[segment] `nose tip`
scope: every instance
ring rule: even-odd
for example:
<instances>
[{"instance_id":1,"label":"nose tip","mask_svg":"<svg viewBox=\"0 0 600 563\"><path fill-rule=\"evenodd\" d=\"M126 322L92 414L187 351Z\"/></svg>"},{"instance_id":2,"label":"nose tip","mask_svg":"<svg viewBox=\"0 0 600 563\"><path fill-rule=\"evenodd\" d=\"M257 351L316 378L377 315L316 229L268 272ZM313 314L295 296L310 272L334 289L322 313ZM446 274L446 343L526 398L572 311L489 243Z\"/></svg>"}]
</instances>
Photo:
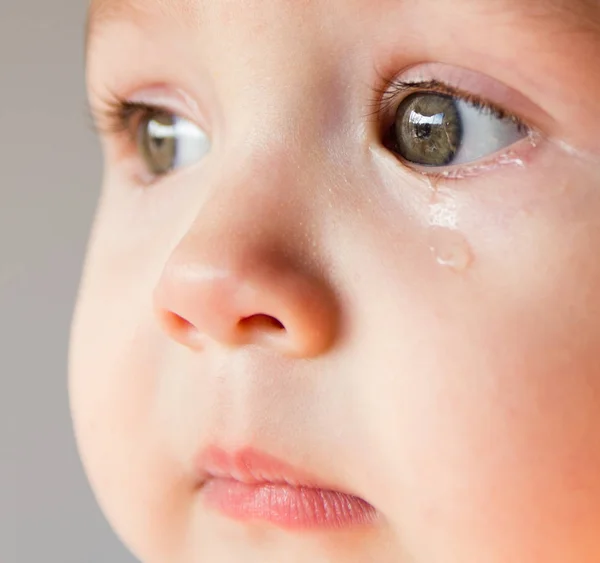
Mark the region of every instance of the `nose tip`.
<instances>
[{"instance_id":1,"label":"nose tip","mask_svg":"<svg viewBox=\"0 0 600 563\"><path fill-rule=\"evenodd\" d=\"M165 269L155 292L155 308L162 327L172 339L191 349L198 350L204 348L210 340L231 348L254 345L269 348L283 355L294 357L313 357L324 353L333 343L336 327L335 302L327 286L320 280L300 271L282 265L276 266L257 263L253 268L243 273L233 268L215 269L199 263L172 263Z\"/></svg>"}]
</instances>

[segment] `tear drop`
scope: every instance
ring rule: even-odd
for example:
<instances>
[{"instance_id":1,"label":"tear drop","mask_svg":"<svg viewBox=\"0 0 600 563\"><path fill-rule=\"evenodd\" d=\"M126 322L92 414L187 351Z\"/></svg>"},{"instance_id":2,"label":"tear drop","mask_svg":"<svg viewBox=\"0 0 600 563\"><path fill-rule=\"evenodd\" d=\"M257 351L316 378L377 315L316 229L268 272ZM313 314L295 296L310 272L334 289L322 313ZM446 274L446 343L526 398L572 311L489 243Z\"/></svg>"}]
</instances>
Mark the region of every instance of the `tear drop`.
<instances>
[{"instance_id":1,"label":"tear drop","mask_svg":"<svg viewBox=\"0 0 600 563\"><path fill-rule=\"evenodd\" d=\"M458 231L445 228L432 228L430 236L430 249L437 263L442 266L449 268L457 272L465 271L471 264L473 260L473 256L471 248L463 235Z\"/></svg>"}]
</instances>

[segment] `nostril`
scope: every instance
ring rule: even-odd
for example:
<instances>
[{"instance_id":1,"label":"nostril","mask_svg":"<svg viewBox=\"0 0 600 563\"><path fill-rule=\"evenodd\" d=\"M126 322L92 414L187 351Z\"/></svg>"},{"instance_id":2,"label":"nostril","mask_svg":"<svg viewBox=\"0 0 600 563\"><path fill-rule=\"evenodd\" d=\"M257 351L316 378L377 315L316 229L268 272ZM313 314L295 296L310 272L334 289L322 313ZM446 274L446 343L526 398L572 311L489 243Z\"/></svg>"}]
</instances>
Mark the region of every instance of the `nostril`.
<instances>
[{"instance_id":1,"label":"nostril","mask_svg":"<svg viewBox=\"0 0 600 563\"><path fill-rule=\"evenodd\" d=\"M239 325L243 330L277 330L275 331L285 330L285 326L277 319L271 316L264 314L257 314L240 320Z\"/></svg>"},{"instance_id":2,"label":"nostril","mask_svg":"<svg viewBox=\"0 0 600 563\"><path fill-rule=\"evenodd\" d=\"M174 313L170 312L162 315L162 319L164 324L168 328L171 333L176 334L184 335L188 334L194 330L193 324L188 321L184 318Z\"/></svg>"}]
</instances>

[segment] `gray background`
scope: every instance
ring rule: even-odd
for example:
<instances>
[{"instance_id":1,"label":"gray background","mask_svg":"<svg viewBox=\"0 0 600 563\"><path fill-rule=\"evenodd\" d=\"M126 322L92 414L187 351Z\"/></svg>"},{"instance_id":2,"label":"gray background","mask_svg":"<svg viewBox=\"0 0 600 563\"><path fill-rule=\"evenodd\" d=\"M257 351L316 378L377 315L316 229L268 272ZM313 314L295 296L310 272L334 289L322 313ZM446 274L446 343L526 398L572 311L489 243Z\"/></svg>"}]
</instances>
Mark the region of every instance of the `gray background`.
<instances>
[{"instance_id":1,"label":"gray background","mask_svg":"<svg viewBox=\"0 0 600 563\"><path fill-rule=\"evenodd\" d=\"M0 563L129 563L134 562L112 533L95 504L78 459L71 428L66 385L67 346L70 322L87 238L100 188L101 156L86 112L83 67L83 37L87 0L0 0Z\"/></svg>"}]
</instances>

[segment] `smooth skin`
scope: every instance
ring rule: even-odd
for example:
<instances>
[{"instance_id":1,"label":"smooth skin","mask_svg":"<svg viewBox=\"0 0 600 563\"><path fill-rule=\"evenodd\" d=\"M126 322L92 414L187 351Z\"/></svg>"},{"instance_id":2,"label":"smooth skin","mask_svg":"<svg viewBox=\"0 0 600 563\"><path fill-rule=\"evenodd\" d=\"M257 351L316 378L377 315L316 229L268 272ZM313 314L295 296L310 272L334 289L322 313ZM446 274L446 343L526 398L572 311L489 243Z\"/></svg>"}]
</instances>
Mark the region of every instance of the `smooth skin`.
<instances>
[{"instance_id":1,"label":"smooth skin","mask_svg":"<svg viewBox=\"0 0 600 563\"><path fill-rule=\"evenodd\" d=\"M600 5L595 1L501 0L243 0L102 0L91 5L87 85L92 108L100 108L107 95L148 97L200 126L212 138L212 150L201 160L149 184L135 146L113 132L101 132L107 170L72 329L70 384L73 417L83 462L102 509L123 541L143 563L342 563L597 563L600 559L600 262ZM429 177L408 166L382 144L381 122L372 116L381 76L397 76L427 63L439 63L440 81L451 71L465 89L489 98L535 125L540 137L459 178ZM289 533L268 525L234 522L206 508L196 487L194 459L202 449L215 444L228 449L251 445L359 496L378 510L378 524L367 529ZM460 79L466 69L479 79Z\"/></svg>"}]
</instances>

